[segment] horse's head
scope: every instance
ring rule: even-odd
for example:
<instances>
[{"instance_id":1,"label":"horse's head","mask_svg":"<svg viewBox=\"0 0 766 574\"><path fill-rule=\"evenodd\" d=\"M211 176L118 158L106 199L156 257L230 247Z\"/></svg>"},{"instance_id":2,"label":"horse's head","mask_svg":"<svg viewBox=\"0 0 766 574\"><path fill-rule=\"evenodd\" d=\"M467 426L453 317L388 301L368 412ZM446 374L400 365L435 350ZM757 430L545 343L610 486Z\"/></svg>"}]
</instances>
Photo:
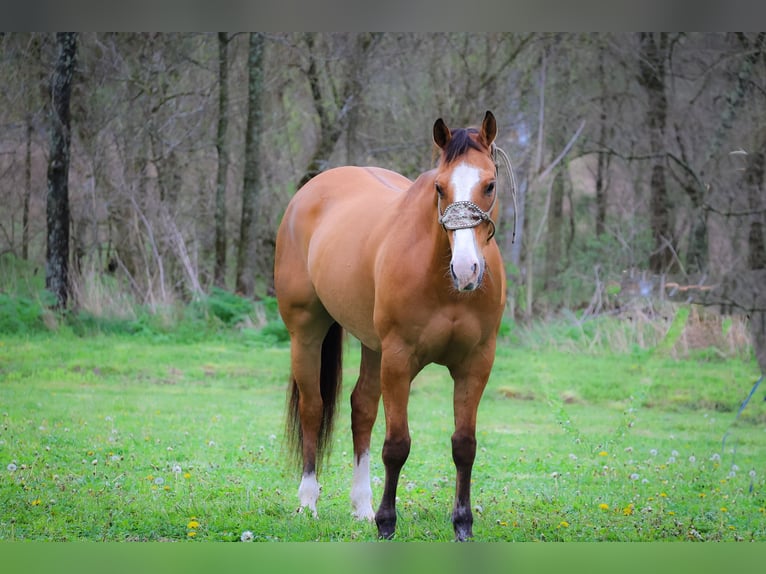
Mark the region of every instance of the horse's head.
<instances>
[{"instance_id":1,"label":"horse's head","mask_svg":"<svg viewBox=\"0 0 766 574\"><path fill-rule=\"evenodd\" d=\"M466 292L475 290L481 285L485 266L485 259L482 252L494 235L497 210L496 167L493 159L492 146L497 130L495 118L491 112L487 111L480 129L458 129L451 132L441 117L435 122L433 130L435 143L442 151L435 178L439 222L448 233L452 256L450 264L450 270L456 290Z\"/></svg>"}]
</instances>

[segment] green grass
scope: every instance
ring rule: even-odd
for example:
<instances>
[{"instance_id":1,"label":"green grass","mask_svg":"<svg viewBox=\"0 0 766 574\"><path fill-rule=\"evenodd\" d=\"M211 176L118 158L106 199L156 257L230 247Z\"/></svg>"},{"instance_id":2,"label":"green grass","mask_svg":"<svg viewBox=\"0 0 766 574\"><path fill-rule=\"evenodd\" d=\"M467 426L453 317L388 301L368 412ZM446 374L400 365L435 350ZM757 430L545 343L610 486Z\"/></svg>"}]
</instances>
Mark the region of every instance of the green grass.
<instances>
[{"instance_id":1,"label":"green grass","mask_svg":"<svg viewBox=\"0 0 766 574\"><path fill-rule=\"evenodd\" d=\"M372 541L377 537L374 526L351 519L349 496L352 460L348 399L355 378L359 352L352 343L348 348L342 401L331 457L324 467L318 519L296 513L299 472L287 466L282 436L289 349L285 344L270 345L246 330L180 340L168 336L116 334L78 337L65 327L55 334L0 335L0 540L184 540L205 541L238 540L243 531L252 531L256 541ZM679 360L667 352L637 351L615 354L598 348L582 351L526 343L516 331L500 347L493 374L479 412L478 453L473 476L474 534L481 541L527 541L766 540L766 413L763 387L737 419L737 410L759 374L753 360L698 352ZM450 541L453 536L449 520L454 490L454 469L449 448L452 429L451 383L445 370L432 365L415 380L410 405L412 451L400 479L397 540ZM374 501L379 503L384 472L379 456L384 429L382 415L374 431L372 468Z\"/></svg>"}]
</instances>

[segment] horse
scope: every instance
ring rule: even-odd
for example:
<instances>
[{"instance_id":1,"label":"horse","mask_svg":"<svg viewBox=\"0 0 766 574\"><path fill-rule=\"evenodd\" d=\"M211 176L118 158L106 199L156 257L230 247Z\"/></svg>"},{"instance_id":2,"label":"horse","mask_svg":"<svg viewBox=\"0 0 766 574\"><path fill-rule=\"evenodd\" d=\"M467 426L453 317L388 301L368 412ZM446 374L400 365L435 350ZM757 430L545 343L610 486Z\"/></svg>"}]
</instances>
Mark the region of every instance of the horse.
<instances>
[{"instance_id":1,"label":"horse","mask_svg":"<svg viewBox=\"0 0 766 574\"><path fill-rule=\"evenodd\" d=\"M302 474L298 491L299 513L307 509L315 515L320 489L317 476L331 436L341 381L343 335L348 332L361 342L360 372L350 398L353 447L352 512L357 519L375 521L379 539L390 539L395 535L397 483L411 447L407 409L412 380L428 363L444 364L453 378L454 432L451 437L452 456L456 470L456 489L451 517L456 541L472 539L471 476L476 453L477 410L494 362L497 336L506 301L506 282L503 262L494 235L498 212L497 167L494 156L497 125L493 113L487 110L480 128L449 129L441 117L434 122L433 138L439 158L437 166L412 180L380 167L341 166L317 174L296 192L286 209L276 237L274 283L279 311L289 333L291 377L287 394L286 435ZM378 511L373 512L370 479L370 442L382 395L386 432L381 454L386 476Z\"/></svg>"}]
</instances>

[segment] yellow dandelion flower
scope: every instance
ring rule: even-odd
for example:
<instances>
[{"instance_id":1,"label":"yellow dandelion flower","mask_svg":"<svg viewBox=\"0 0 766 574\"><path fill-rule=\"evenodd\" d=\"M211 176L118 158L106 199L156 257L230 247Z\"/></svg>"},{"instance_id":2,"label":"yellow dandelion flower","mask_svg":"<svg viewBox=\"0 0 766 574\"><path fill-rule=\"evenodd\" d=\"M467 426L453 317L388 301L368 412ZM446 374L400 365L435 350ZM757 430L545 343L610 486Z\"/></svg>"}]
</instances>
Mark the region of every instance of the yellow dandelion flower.
<instances>
[{"instance_id":1,"label":"yellow dandelion flower","mask_svg":"<svg viewBox=\"0 0 766 574\"><path fill-rule=\"evenodd\" d=\"M561 521L559 525L560 527L567 528L569 527L569 523L568 522L564 520L565 521Z\"/></svg>"},{"instance_id":2,"label":"yellow dandelion flower","mask_svg":"<svg viewBox=\"0 0 766 574\"><path fill-rule=\"evenodd\" d=\"M760 507L758 511L760 512L758 513L766 513L766 508L762 507Z\"/></svg>"},{"instance_id":3,"label":"yellow dandelion flower","mask_svg":"<svg viewBox=\"0 0 766 574\"><path fill-rule=\"evenodd\" d=\"M606 451L601 451L597 454L600 456L604 457L608 455L608 452Z\"/></svg>"},{"instance_id":4,"label":"yellow dandelion flower","mask_svg":"<svg viewBox=\"0 0 766 574\"><path fill-rule=\"evenodd\" d=\"M668 513L669 515L674 516L676 513L673 511L669 511Z\"/></svg>"},{"instance_id":5,"label":"yellow dandelion flower","mask_svg":"<svg viewBox=\"0 0 766 574\"><path fill-rule=\"evenodd\" d=\"M193 519L187 524L187 528L191 530L199 527L199 523L197 520Z\"/></svg>"},{"instance_id":6,"label":"yellow dandelion flower","mask_svg":"<svg viewBox=\"0 0 766 574\"><path fill-rule=\"evenodd\" d=\"M197 531L189 531L187 534L188 537L195 537L197 533L195 532Z\"/></svg>"},{"instance_id":7,"label":"yellow dandelion flower","mask_svg":"<svg viewBox=\"0 0 766 574\"><path fill-rule=\"evenodd\" d=\"M609 505L605 503L598 504L600 509L605 511L609 510Z\"/></svg>"},{"instance_id":8,"label":"yellow dandelion flower","mask_svg":"<svg viewBox=\"0 0 766 574\"><path fill-rule=\"evenodd\" d=\"M668 495L664 492L661 492L659 496L663 498L667 498Z\"/></svg>"},{"instance_id":9,"label":"yellow dandelion flower","mask_svg":"<svg viewBox=\"0 0 766 574\"><path fill-rule=\"evenodd\" d=\"M634 508L635 508L633 503L631 503L623 509L623 515L628 516L632 515L634 512Z\"/></svg>"},{"instance_id":10,"label":"yellow dandelion flower","mask_svg":"<svg viewBox=\"0 0 766 574\"><path fill-rule=\"evenodd\" d=\"M700 498L705 498L706 496L707 495L703 492L702 492L698 494Z\"/></svg>"},{"instance_id":11,"label":"yellow dandelion flower","mask_svg":"<svg viewBox=\"0 0 766 574\"><path fill-rule=\"evenodd\" d=\"M499 525L500 524L502 526L508 526L508 523L505 521L500 521Z\"/></svg>"},{"instance_id":12,"label":"yellow dandelion flower","mask_svg":"<svg viewBox=\"0 0 766 574\"><path fill-rule=\"evenodd\" d=\"M728 508L724 506L725 507L721 507L720 510L723 514L724 513L728 512Z\"/></svg>"},{"instance_id":13,"label":"yellow dandelion flower","mask_svg":"<svg viewBox=\"0 0 766 574\"><path fill-rule=\"evenodd\" d=\"M163 490L168 491L170 491L170 487L169 485L165 485L163 488Z\"/></svg>"},{"instance_id":14,"label":"yellow dandelion flower","mask_svg":"<svg viewBox=\"0 0 766 574\"><path fill-rule=\"evenodd\" d=\"M41 499L38 498L30 502L32 506L37 506L41 504Z\"/></svg>"},{"instance_id":15,"label":"yellow dandelion flower","mask_svg":"<svg viewBox=\"0 0 766 574\"><path fill-rule=\"evenodd\" d=\"M191 478L191 474L189 472L185 472L183 476L187 479Z\"/></svg>"}]
</instances>

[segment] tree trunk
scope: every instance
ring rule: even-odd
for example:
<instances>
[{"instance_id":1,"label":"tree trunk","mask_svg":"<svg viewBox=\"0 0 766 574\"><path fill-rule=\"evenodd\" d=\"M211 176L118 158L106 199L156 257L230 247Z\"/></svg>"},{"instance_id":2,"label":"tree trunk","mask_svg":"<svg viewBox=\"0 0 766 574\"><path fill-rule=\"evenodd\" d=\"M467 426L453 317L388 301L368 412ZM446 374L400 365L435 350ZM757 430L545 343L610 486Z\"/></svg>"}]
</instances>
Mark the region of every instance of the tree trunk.
<instances>
[{"instance_id":1,"label":"tree trunk","mask_svg":"<svg viewBox=\"0 0 766 574\"><path fill-rule=\"evenodd\" d=\"M744 173L745 184L748 192L749 209L752 213L748 234L748 251L747 268L751 270L766 269L766 241L764 237L764 215L766 208L766 201L764 201L764 184L766 173L766 154L762 146L766 143L766 131L761 138L761 145L751 153L753 157L749 160Z\"/></svg>"},{"instance_id":2,"label":"tree trunk","mask_svg":"<svg viewBox=\"0 0 766 574\"><path fill-rule=\"evenodd\" d=\"M596 235L600 237L604 233L605 229L607 202L608 172L609 166L610 154L599 151L598 158L595 187L596 199L596 216L595 229ZM599 49L599 56L598 71L601 95L600 102L600 122L599 145L601 149L606 149L608 125L608 119L606 109L607 84L604 66L605 49L602 45Z\"/></svg>"},{"instance_id":3,"label":"tree trunk","mask_svg":"<svg viewBox=\"0 0 766 574\"><path fill-rule=\"evenodd\" d=\"M33 128L31 115L28 114L26 118L26 138L25 161L25 184L23 200L22 223L22 259L26 261L29 257L29 218L30 202L32 191L32 185L31 181L32 173L32 167L31 144Z\"/></svg>"},{"instance_id":4,"label":"tree trunk","mask_svg":"<svg viewBox=\"0 0 766 574\"><path fill-rule=\"evenodd\" d=\"M255 291L256 230L258 203L258 190L260 175L260 151L262 123L262 113L261 104L263 88L263 61L264 39L261 33L251 33L249 39L248 66L248 113L246 131L244 180L243 186L240 234L237 264L236 291L251 298Z\"/></svg>"},{"instance_id":5,"label":"tree trunk","mask_svg":"<svg viewBox=\"0 0 766 574\"><path fill-rule=\"evenodd\" d=\"M641 47L639 64L640 72L639 80L646 92L648 102L646 116L650 139L650 153L653 157L651 168L650 191L650 223L654 244L654 250L650 256L649 265L652 272L659 274L667 272L673 262L671 218L671 208L666 181L665 136L667 113L667 99L665 91L665 63L668 40L668 33L639 33Z\"/></svg>"},{"instance_id":6,"label":"tree trunk","mask_svg":"<svg viewBox=\"0 0 766 574\"><path fill-rule=\"evenodd\" d=\"M555 278L561 261L563 221L563 204L566 181L565 165L553 177L551 192L551 200L548 207L545 255L543 290L556 289L557 285Z\"/></svg>"},{"instance_id":7,"label":"tree trunk","mask_svg":"<svg viewBox=\"0 0 766 574\"><path fill-rule=\"evenodd\" d=\"M51 146L47 177L47 241L46 264L46 288L56 296L58 308L66 308L69 296L68 268L70 216L68 190L68 177L70 157L70 100L72 79L75 65L77 33L57 33L58 55L51 83Z\"/></svg>"},{"instance_id":8,"label":"tree trunk","mask_svg":"<svg viewBox=\"0 0 766 574\"><path fill-rule=\"evenodd\" d=\"M226 190L228 163L228 149L226 136L228 125L228 34L222 31L218 36L219 58L219 101L216 146L218 158L216 194L215 199L215 253L214 284L221 288L225 288L226 258Z\"/></svg>"}]
</instances>

